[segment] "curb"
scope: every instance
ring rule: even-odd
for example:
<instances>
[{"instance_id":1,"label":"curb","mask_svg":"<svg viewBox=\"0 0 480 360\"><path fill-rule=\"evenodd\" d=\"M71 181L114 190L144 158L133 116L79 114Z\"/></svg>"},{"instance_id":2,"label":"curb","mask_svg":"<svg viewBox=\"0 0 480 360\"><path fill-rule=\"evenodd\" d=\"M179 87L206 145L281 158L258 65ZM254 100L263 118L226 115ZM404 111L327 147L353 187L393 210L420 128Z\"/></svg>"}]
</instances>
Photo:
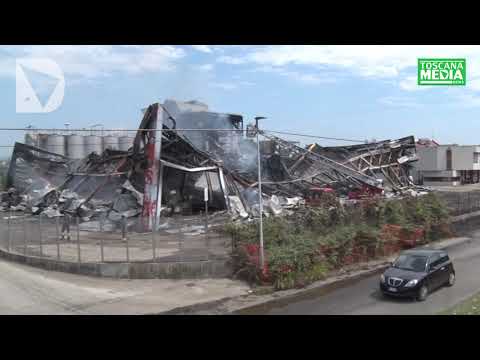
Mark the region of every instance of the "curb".
<instances>
[{"instance_id":1,"label":"curb","mask_svg":"<svg viewBox=\"0 0 480 360\"><path fill-rule=\"evenodd\" d=\"M277 292L270 295L261 295L254 298L257 295L246 295L222 299L169 310L158 314L159 315L181 315L192 314L199 311L211 311L216 309L219 313L226 314L239 315L243 314L248 315L248 312L257 309L275 304L280 305L291 301L300 297L308 297L318 292L327 293L350 282L355 282L361 279L383 272L389 265L389 260L395 258L393 256L384 260L378 260L379 263L374 265L367 262L364 266L369 268L365 270L356 271L352 274L338 275L325 280L315 282L302 289L291 289ZM440 250L444 250L467 243L473 240L467 237L453 238L442 241L421 246L417 248L431 248ZM247 302L250 303L237 306L233 305L233 309L229 310L218 308L230 301Z\"/></svg>"}]
</instances>

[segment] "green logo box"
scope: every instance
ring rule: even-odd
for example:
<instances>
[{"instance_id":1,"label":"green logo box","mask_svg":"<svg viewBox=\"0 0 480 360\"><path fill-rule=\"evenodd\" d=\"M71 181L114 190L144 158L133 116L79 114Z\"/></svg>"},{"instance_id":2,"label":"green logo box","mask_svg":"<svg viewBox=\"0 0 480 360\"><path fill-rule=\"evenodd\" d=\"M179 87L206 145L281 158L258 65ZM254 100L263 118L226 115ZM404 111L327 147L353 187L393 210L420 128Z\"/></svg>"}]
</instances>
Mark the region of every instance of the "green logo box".
<instances>
[{"instance_id":1,"label":"green logo box","mask_svg":"<svg viewBox=\"0 0 480 360\"><path fill-rule=\"evenodd\" d=\"M466 59L436 59L418 58L418 85L425 85L429 86L433 85L458 86L462 86L466 85Z\"/></svg>"}]
</instances>

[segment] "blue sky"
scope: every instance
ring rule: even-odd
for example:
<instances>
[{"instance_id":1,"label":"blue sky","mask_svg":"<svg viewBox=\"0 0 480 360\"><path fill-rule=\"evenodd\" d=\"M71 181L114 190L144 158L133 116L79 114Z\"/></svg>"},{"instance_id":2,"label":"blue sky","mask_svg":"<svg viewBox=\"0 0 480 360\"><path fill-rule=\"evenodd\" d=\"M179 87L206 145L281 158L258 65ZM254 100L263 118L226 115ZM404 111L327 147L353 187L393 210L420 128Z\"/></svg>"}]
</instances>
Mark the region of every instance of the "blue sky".
<instances>
[{"instance_id":1,"label":"blue sky","mask_svg":"<svg viewBox=\"0 0 480 360\"><path fill-rule=\"evenodd\" d=\"M207 103L212 111L241 113L247 121L256 116L266 116L263 126L268 129L289 131L321 136L360 139L383 139L414 135L418 137L434 137L442 143L480 144L480 46L269 46L217 46L213 45L189 46L63 46L0 46L0 127L24 127L32 125L38 128L62 128L67 121L73 127L82 128L101 123L107 128L136 128L141 118L140 109L152 103L169 98L181 100L197 100ZM43 114L17 114L15 106L15 58L50 58L60 65L65 77L65 94L62 105L55 111ZM417 61L418 57L467 58L467 85L463 87L419 87L416 83ZM0 145L9 146L22 137L21 132L0 132ZM323 145L340 145L339 141L319 141ZM11 150L7 148L0 148L0 155L5 157Z\"/></svg>"}]
</instances>

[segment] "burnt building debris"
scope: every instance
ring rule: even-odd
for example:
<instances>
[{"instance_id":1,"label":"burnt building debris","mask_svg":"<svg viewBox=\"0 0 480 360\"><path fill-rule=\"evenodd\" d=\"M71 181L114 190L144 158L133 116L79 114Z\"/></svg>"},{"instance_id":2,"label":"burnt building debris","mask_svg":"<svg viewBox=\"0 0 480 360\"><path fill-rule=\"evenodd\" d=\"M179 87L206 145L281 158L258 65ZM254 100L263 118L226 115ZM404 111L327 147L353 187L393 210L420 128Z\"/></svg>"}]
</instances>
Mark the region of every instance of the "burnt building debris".
<instances>
[{"instance_id":1,"label":"burnt building debris","mask_svg":"<svg viewBox=\"0 0 480 360\"><path fill-rule=\"evenodd\" d=\"M416 152L416 146L414 137L410 136L396 140L388 140L377 142L350 146L334 147L322 147L317 144L312 145L308 148L314 152L336 161L352 169L381 181L383 186L384 190L389 191L398 192L411 187L413 183L410 177L410 173L412 166L418 159Z\"/></svg>"},{"instance_id":2,"label":"burnt building debris","mask_svg":"<svg viewBox=\"0 0 480 360\"><path fill-rule=\"evenodd\" d=\"M124 218L143 218L143 231L160 227L159 219L176 214L190 215L204 211L206 198L209 211L225 212L243 218L259 215L257 184L257 144L247 133L241 115L210 112L207 105L197 102L179 102L168 100L162 104L156 103L143 110L143 116L132 145L128 150L116 150L108 148L100 154L92 152L81 159L74 159L27 144L15 143L8 175L8 185L13 190L1 196L3 209L20 206L34 214L43 213L47 216L78 216L85 222L96 223L101 219L114 228ZM414 137L350 146L325 147L315 144L305 147L262 131L261 156L262 188L266 214L279 215L286 209L293 209L307 199L315 191L330 191L344 198L386 193L399 194L414 187L409 176L409 168L416 159ZM259 130L249 128L250 134Z\"/></svg>"}]
</instances>

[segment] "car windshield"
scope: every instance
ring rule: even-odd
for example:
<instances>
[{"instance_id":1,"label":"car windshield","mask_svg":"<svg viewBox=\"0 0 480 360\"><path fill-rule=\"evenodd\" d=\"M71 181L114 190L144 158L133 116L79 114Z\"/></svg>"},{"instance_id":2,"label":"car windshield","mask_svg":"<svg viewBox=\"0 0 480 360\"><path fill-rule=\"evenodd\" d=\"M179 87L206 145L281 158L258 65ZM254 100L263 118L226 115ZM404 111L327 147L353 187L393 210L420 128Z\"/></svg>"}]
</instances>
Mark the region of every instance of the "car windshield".
<instances>
[{"instance_id":1,"label":"car windshield","mask_svg":"<svg viewBox=\"0 0 480 360\"><path fill-rule=\"evenodd\" d=\"M408 254L404 254L399 256L392 266L395 268L411 271L418 272L423 272L426 270L427 256Z\"/></svg>"}]
</instances>

